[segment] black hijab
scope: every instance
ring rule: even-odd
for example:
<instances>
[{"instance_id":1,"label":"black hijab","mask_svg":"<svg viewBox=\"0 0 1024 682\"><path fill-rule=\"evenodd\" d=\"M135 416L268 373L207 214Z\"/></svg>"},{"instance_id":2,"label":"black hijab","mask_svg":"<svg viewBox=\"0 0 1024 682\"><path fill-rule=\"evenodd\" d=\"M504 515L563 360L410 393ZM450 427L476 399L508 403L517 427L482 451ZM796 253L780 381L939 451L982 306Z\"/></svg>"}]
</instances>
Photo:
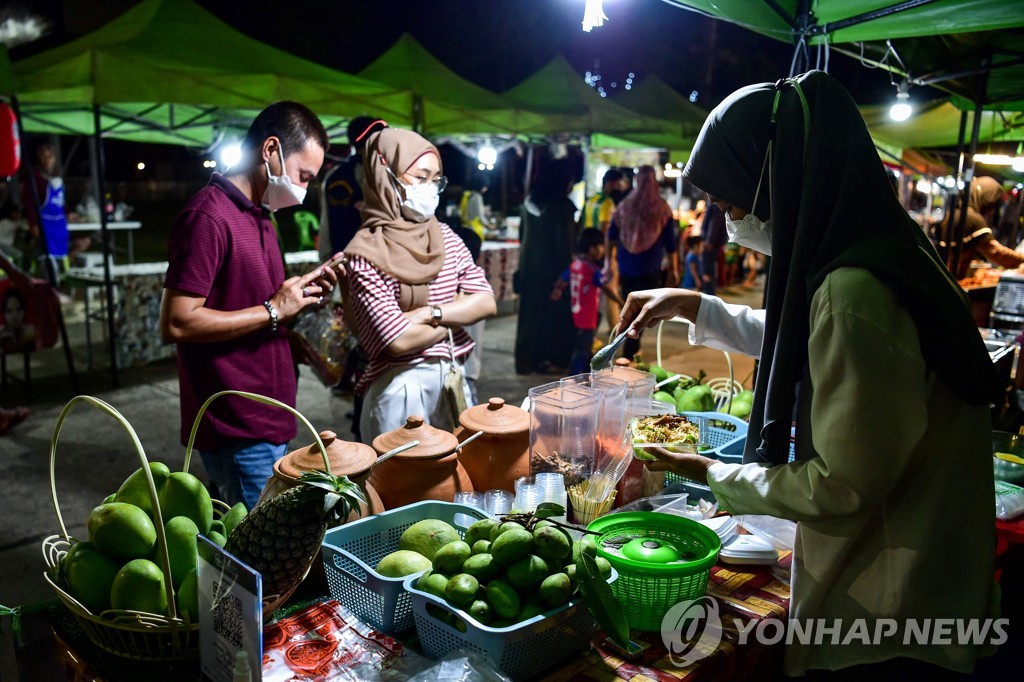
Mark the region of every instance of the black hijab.
<instances>
[{"instance_id":1,"label":"black hijab","mask_svg":"<svg viewBox=\"0 0 1024 682\"><path fill-rule=\"evenodd\" d=\"M694 186L743 210L751 207L770 141L772 153L753 212L759 219L772 221L772 260L767 282L766 321L749 432L761 436L748 438L744 461L777 464L787 462L796 389L808 362L809 314L811 299L829 272L845 266L866 269L892 289L900 304L915 319L925 363L962 401L978 405L988 404L997 396L999 382L971 314L968 299L921 230L900 205L854 101L837 80L822 72L813 71L793 79L747 86L732 94L708 116L683 174ZM809 408L796 411L809 416Z\"/></svg>"}]
</instances>

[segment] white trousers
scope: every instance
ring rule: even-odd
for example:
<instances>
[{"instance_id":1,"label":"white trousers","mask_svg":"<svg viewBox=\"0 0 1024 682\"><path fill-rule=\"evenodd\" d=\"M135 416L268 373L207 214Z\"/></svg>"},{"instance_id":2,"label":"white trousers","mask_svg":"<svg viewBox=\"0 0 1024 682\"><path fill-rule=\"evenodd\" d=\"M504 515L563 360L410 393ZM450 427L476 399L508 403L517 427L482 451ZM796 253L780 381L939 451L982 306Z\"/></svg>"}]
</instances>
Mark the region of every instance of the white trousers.
<instances>
[{"instance_id":1,"label":"white trousers","mask_svg":"<svg viewBox=\"0 0 1024 682\"><path fill-rule=\"evenodd\" d=\"M442 358L429 358L420 363L395 367L373 381L365 393L360 422L363 441L369 443L380 434L402 427L409 416L417 415L423 417L425 422L437 428L452 431L458 423L453 423L448 407L442 397L443 383L452 365L451 360ZM468 406L473 404L469 387L464 378L463 388Z\"/></svg>"}]
</instances>

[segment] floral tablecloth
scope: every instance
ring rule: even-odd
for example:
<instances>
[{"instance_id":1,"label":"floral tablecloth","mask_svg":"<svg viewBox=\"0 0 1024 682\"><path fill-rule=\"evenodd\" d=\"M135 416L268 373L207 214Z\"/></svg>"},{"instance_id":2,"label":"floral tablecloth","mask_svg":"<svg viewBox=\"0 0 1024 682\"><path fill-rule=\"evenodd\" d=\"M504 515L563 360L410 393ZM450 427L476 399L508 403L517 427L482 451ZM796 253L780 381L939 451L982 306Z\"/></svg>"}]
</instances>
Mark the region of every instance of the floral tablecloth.
<instances>
[{"instance_id":1,"label":"floral tablecloth","mask_svg":"<svg viewBox=\"0 0 1024 682\"><path fill-rule=\"evenodd\" d=\"M751 620L764 621L774 619L784 624L787 616L790 595L789 586L774 576L769 567L719 565L712 567L707 594L717 599L723 628L722 639L707 657L688 667L678 667L672 660L660 633L631 632L632 640L643 647L642 653L629 661L602 644L604 636L595 639L589 652L569 660L558 666L543 678L545 682L585 682L623 680L631 682L700 682L732 680L770 680L781 676L782 645L768 646L751 641L741 645L736 619L748 625ZM787 551L780 558L775 570L788 571L792 557Z\"/></svg>"},{"instance_id":2,"label":"floral tablecloth","mask_svg":"<svg viewBox=\"0 0 1024 682\"><path fill-rule=\"evenodd\" d=\"M513 274L518 270L520 247L519 242L508 242L484 241L481 253L481 265L493 290L497 301L514 300L517 296L513 289Z\"/></svg>"}]
</instances>

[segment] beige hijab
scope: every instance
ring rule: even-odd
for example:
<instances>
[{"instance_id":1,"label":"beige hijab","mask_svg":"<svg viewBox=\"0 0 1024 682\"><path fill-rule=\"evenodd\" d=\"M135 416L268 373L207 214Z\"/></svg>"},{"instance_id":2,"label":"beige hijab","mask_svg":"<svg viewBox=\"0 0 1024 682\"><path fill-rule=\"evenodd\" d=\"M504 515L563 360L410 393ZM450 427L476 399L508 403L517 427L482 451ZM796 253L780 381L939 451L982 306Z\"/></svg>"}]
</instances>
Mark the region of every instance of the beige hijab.
<instances>
[{"instance_id":1,"label":"beige hijab","mask_svg":"<svg viewBox=\"0 0 1024 682\"><path fill-rule=\"evenodd\" d=\"M437 148L415 132L393 128L386 128L371 135L368 140L364 161L366 183L361 214L363 224L345 250L345 254L361 256L385 273L400 282L399 305L405 312L428 304L428 285L441 270L445 259L444 240L437 218L432 215L421 220L411 220L402 210L403 193L396 182L423 154L433 153L441 160Z\"/></svg>"}]
</instances>

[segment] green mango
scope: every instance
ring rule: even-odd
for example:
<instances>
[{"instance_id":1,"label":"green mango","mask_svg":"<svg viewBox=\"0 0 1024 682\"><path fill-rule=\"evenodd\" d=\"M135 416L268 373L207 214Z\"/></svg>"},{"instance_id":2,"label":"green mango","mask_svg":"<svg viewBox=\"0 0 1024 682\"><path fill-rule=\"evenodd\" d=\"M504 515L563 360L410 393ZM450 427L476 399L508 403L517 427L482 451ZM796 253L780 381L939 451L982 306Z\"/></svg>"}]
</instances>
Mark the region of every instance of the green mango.
<instances>
[{"instance_id":1,"label":"green mango","mask_svg":"<svg viewBox=\"0 0 1024 682\"><path fill-rule=\"evenodd\" d=\"M750 390L744 390L737 394L733 399L745 400L752 403L754 398L754 393Z\"/></svg>"},{"instance_id":2,"label":"green mango","mask_svg":"<svg viewBox=\"0 0 1024 682\"><path fill-rule=\"evenodd\" d=\"M140 467L128 477L121 485L116 493L114 501L124 503L133 504L152 516L152 499L144 471ZM161 462L151 462L149 467L158 495L160 494L170 474L169 468Z\"/></svg>"},{"instance_id":3,"label":"green mango","mask_svg":"<svg viewBox=\"0 0 1024 682\"><path fill-rule=\"evenodd\" d=\"M189 572L196 570L197 562L197 541L198 527L190 518L183 516L177 516L170 519L165 525L165 534L171 571L172 585L178 589Z\"/></svg>"},{"instance_id":4,"label":"green mango","mask_svg":"<svg viewBox=\"0 0 1024 682\"><path fill-rule=\"evenodd\" d=\"M212 502L208 492L202 482L192 474L185 472L174 472L169 475L161 491L159 500L163 518L168 519L178 516L186 516L194 522L202 534L209 536L213 518Z\"/></svg>"},{"instance_id":5,"label":"green mango","mask_svg":"<svg viewBox=\"0 0 1024 682\"><path fill-rule=\"evenodd\" d=\"M703 385L697 385L685 390L682 394L677 397L676 403L677 409L681 412L698 412L713 411L715 408L714 399L710 387Z\"/></svg>"},{"instance_id":6,"label":"green mango","mask_svg":"<svg viewBox=\"0 0 1024 682\"><path fill-rule=\"evenodd\" d=\"M752 404L747 401L734 398L731 405L729 406L728 413L731 415L745 419L749 416L752 409Z\"/></svg>"},{"instance_id":7,"label":"green mango","mask_svg":"<svg viewBox=\"0 0 1024 682\"><path fill-rule=\"evenodd\" d=\"M243 502L238 502L227 512L224 515L221 520L224 530L225 537L229 537L234 529L249 512Z\"/></svg>"},{"instance_id":8,"label":"green mango","mask_svg":"<svg viewBox=\"0 0 1024 682\"><path fill-rule=\"evenodd\" d=\"M652 364L649 368L649 372L655 376L656 383L662 381L668 378L670 375L665 369L657 365Z\"/></svg>"},{"instance_id":9,"label":"green mango","mask_svg":"<svg viewBox=\"0 0 1024 682\"><path fill-rule=\"evenodd\" d=\"M671 404L675 404L676 400L672 393L663 390L659 390L653 394L653 400L659 401Z\"/></svg>"}]
</instances>

